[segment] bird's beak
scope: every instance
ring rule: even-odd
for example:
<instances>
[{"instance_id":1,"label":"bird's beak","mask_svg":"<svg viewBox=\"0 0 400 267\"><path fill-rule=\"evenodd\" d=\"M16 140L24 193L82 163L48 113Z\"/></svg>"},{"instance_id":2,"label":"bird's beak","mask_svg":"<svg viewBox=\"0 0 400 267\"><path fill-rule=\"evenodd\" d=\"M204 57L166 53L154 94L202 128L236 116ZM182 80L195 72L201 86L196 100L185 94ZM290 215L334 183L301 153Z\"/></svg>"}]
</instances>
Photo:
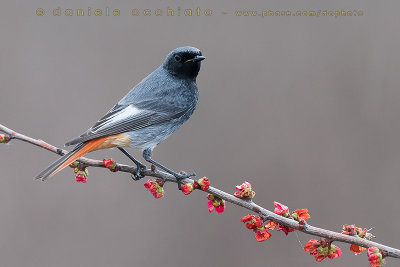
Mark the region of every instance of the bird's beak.
<instances>
[{"instance_id":1,"label":"bird's beak","mask_svg":"<svg viewBox=\"0 0 400 267\"><path fill-rule=\"evenodd\" d=\"M203 56L197 56L191 59L186 60L185 63L190 62L199 62L205 59L205 57Z\"/></svg>"}]
</instances>

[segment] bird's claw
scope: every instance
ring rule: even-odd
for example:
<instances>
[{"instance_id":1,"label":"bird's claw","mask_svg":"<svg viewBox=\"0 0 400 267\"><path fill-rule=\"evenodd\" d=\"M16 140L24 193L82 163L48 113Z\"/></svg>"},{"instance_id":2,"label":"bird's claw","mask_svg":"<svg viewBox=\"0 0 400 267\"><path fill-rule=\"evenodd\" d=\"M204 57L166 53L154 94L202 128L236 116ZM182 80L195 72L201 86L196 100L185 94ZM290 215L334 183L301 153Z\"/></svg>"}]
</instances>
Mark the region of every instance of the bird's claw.
<instances>
[{"instance_id":1,"label":"bird's claw","mask_svg":"<svg viewBox=\"0 0 400 267\"><path fill-rule=\"evenodd\" d=\"M196 173L189 174L185 173L181 173L174 175L176 179L180 180L192 177L195 177L196 175Z\"/></svg>"},{"instance_id":2,"label":"bird's claw","mask_svg":"<svg viewBox=\"0 0 400 267\"><path fill-rule=\"evenodd\" d=\"M137 166L137 169L135 174L131 176L134 181L137 181L145 177L145 176L142 172L146 170L146 166L144 165L140 165L142 166Z\"/></svg>"}]
</instances>

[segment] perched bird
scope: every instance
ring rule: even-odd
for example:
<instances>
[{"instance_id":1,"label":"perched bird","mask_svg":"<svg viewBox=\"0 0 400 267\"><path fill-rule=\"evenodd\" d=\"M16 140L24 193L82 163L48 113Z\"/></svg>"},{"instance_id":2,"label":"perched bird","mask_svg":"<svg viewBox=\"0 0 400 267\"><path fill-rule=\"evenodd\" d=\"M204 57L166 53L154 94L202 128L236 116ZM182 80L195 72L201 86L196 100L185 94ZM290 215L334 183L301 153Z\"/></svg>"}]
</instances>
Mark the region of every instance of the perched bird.
<instances>
[{"instance_id":1,"label":"perched bird","mask_svg":"<svg viewBox=\"0 0 400 267\"><path fill-rule=\"evenodd\" d=\"M150 163L175 176L179 181L196 174L181 174L175 172L155 161L151 157L152 150L161 142L167 138L185 123L193 113L198 101L198 89L196 83L196 78L200 70L201 62L205 58L199 49L187 46L177 48L169 53L162 65L145 78L129 92L104 116L82 135L66 143L66 145L76 145L74 149L54 162L35 178L45 180L54 175L73 162L89 152L102 149L117 147L137 165L136 180L143 177L142 171L147 168L127 152L124 147L140 148L143 152L143 158Z\"/></svg>"}]
</instances>

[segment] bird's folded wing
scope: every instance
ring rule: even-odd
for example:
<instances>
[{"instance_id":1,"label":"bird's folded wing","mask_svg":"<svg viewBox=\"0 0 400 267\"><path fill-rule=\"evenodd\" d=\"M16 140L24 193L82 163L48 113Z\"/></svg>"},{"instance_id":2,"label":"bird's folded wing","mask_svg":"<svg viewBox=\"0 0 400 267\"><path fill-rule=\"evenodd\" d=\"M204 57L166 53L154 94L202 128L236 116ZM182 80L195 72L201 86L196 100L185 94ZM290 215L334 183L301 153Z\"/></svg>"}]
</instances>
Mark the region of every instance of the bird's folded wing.
<instances>
[{"instance_id":1,"label":"bird's folded wing","mask_svg":"<svg viewBox=\"0 0 400 267\"><path fill-rule=\"evenodd\" d=\"M178 118L188 111L188 107L177 107L173 105L165 105L165 103L156 107L150 104L150 100L146 102L138 103L134 105L116 105L102 118L85 133L78 137L66 143L66 145L73 145L106 136L108 136L136 130L153 125L172 120L173 119Z\"/></svg>"}]
</instances>

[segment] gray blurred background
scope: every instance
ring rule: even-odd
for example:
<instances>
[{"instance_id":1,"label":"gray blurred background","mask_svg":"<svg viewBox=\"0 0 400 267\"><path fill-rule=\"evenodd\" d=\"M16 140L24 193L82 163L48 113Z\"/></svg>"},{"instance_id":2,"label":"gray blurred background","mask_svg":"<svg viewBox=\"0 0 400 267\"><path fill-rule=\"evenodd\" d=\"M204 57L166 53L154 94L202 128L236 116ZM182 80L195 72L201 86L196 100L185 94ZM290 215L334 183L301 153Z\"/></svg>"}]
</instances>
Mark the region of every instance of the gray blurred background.
<instances>
[{"instance_id":1,"label":"gray blurred background","mask_svg":"<svg viewBox=\"0 0 400 267\"><path fill-rule=\"evenodd\" d=\"M343 224L354 224L364 227L375 227L376 241L400 248L398 225L400 217L400 158L399 21L399 3L395 1L337 1L326 3L315 1L205 1L62 1L38 1L3 1L0 8L0 91L0 123L30 136L43 139L58 146L86 130L132 87L161 64L168 52L178 46L189 45L198 47L206 57L198 79L200 98L198 109L188 123L154 151L154 158L176 170L196 171L199 176L208 176L214 186L230 192L244 180L251 182L257 194L254 201L272 210L274 199L292 208L309 208L312 217L309 223L339 232ZM368 266L367 255L353 256L348 245L341 244L344 253L340 260L326 260L318 265L301 247L311 237L299 233L300 245L294 232L287 237L281 232L274 232L270 240L258 243L239 221L248 211L228 204L224 214L208 213L205 194L198 192L186 197L172 184L165 185L166 197L156 201L143 186L143 182L133 182L129 175L91 168L87 184L76 183L71 169L64 170L46 184L32 180L35 175L56 159L56 155L22 142L16 141L0 146L0 266L321 266ZM241 10L361 10L365 15L358 17L235 17L234 11ZM166 17L166 7L174 9L212 9L213 16ZM76 9L121 9L120 17L76 16ZM89 154L95 158L113 158L122 163L130 163L120 152L107 150ZM163 16L131 16L129 11L162 8ZM74 10L74 16L54 17L50 12L57 7ZM35 14L37 7L46 10L44 17ZM398 261L390 260L388 266L398 265Z\"/></svg>"}]
</instances>

